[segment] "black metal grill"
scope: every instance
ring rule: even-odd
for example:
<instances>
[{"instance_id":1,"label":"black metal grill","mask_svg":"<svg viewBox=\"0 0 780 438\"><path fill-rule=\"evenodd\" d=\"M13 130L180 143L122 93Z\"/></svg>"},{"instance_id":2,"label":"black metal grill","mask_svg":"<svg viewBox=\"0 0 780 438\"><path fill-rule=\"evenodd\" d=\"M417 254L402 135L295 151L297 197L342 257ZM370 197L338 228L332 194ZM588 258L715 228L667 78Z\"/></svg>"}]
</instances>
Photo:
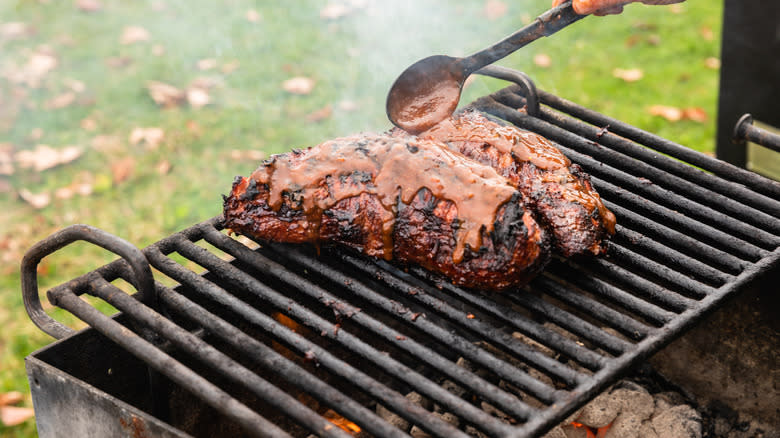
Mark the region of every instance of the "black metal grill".
<instances>
[{"instance_id":1,"label":"black metal grill","mask_svg":"<svg viewBox=\"0 0 780 438\"><path fill-rule=\"evenodd\" d=\"M349 435L321 415L329 408L375 437L407 436L376 413L378 404L435 436L454 437L477 431L489 436L515 437L540 436L644 359L653 354L761 274L777 269L780 251L780 185L541 91L517 72L491 67L481 73L522 82L472 103L475 108L538 133L562 145L561 150L593 176L593 183L619 221L606 258L555 259L541 276L520 291L489 295L460 289L419 268L402 269L337 249L275 244L246 244L223 233L220 217L190 227L140 251L116 237L87 226L72 226L31 248L23 263L23 294L32 320L45 331L60 339L73 331L45 315L39 303L35 268L43 257L76 240L87 240L124 256L119 260L48 291L48 298L150 365L153 413L166 421L164 385L156 384L163 376L198 397L253 436L315 435L330 437ZM99 297L122 311L123 319L109 318L78 297L83 293ZM132 298L112 283L119 277L131 283L141 292ZM414 403L406 395L413 391L432 401L429 405ZM149 265L159 271L158 280L175 281L176 287L154 282ZM179 261L183 258L205 269L200 275ZM459 419L446 422L442 411Z\"/></svg>"}]
</instances>

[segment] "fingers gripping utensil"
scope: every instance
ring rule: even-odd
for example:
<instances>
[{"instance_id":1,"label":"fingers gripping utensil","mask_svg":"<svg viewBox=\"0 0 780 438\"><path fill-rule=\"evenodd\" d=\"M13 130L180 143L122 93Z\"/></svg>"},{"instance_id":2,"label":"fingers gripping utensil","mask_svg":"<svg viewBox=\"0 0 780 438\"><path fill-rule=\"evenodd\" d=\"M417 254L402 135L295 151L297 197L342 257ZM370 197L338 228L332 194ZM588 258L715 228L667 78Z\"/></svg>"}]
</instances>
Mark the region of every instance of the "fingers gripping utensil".
<instances>
[{"instance_id":1,"label":"fingers gripping utensil","mask_svg":"<svg viewBox=\"0 0 780 438\"><path fill-rule=\"evenodd\" d=\"M570 0L538 16L534 22L495 44L469 56L460 58L443 55L434 55L418 61L406 69L396 80L391 88L386 101L386 114L393 124L415 135L426 130L452 114L457 106L465 79L475 71L507 56L520 48L541 37L550 35L585 16L574 12Z\"/></svg>"}]
</instances>

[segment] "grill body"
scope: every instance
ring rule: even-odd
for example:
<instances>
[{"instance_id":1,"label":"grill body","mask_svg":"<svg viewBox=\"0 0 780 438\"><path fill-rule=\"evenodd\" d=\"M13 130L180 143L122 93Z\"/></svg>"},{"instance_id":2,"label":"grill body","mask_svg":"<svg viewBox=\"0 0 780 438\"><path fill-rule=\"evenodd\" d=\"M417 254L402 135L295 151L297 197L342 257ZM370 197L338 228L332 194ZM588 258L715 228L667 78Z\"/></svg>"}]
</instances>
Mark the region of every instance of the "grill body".
<instances>
[{"instance_id":1,"label":"grill body","mask_svg":"<svg viewBox=\"0 0 780 438\"><path fill-rule=\"evenodd\" d=\"M57 349L82 348L87 339L97 338L134 364L122 367L134 376L134 397L115 393L116 365L91 362L91 371L72 373L74 386L94 386L107 394L120 419L135 416L167 433L203 433L203 422L177 422L189 408L229 431L254 436L349 436L324 418L333 411L375 436L403 436L407 434L378 415L378 405L435 436L467 436L470 431L505 437L539 436L759 277L777 271L780 255L780 184L706 156L539 90L523 74L493 67L480 72L519 83L473 103L472 107L556 141L564 153L593 176L593 183L619 221L606 258L555 259L538 279L522 290L490 295L460 289L415 267L404 269L335 249L255 243L232 239L222 231L220 217L201 223L141 250L87 227L70 228L31 249L23 266L23 288L32 320L49 333L67 339L32 355L27 365L32 383L38 374L55 372ZM124 256L119 260L48 291L49 300L95 327L76 335L41 313L34 268L43 257L74 240L87 240ZM117 319L106 317L78 297L85 293L107 301L123 313ZM119 290L112 282L121 277L142 291L134 298ZM33 389L36 407L46 406L44 390ZM146 261L169 283L153 282ZM107 367L113 370L105 383L95 383L88 375L109 376ZM414 403L409 393L421 394L428 403ZM193 404L175 404L184 396ZM56 417L45 413L38 421Z\"/></svg>"}]
</instances>

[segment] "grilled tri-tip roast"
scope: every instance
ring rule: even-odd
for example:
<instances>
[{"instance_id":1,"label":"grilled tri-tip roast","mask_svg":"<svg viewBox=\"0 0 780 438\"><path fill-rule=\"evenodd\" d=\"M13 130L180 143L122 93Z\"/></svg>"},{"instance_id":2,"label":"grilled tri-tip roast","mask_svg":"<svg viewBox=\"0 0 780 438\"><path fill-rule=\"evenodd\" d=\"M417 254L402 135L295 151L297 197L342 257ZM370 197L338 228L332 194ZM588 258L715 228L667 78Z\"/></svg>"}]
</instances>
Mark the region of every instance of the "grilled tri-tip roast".
<instances>
[{"instance_id":1,"label":"grilled tri-tip roast","mask_svg":"<svg viewBox=\"0 0 780 438\"><path fill-rule=\"evenodd\" d=\"M491 121L477 111L467 111L442 122L420 135L420 138L433 139L443 142L451 149L481 163L491 166L510 181L525 197L540 224L553 234L554 247L565 257L584 253L601 254L606 249L606 236L614 234L616 216L606 208L597 192L592 187L589 176L577 165L572 163L549 140L535 133Z\"/></svg>"},{"instance_id":2,"label":"grilled tri-tip roast","mask_svg":"<svg viewBox=\"0 0 780 438\"><path fill-rule=\"evenodd\" d=\"M383 135L365 134L332 140L310 148L272 156L248 177L237 177L224 203L225 226L233 231L266 241L344 245L367 255L419 266L444 275L459 286L498 290L524 285L548 262L552 245L565 256L604 252L606 237L614 232L614 218L590 184L589 178L546 139L531 133L489 121L478 113L467 112L451 118L417 137L398 130Z\"/></svg>"},{"instance_id":3,"label":"grilled tri-tip roast","mask_svg":"<svg viewBox=\"0 0 780 438\"><path fill-rule=\"evenodd\" d=\"M272 156L248 177L237 177L224 204L225 226L233 231L268 241L303 243L335 243L350 247L367 255L415 264L444 275L457 285L493 290L499 290L526 283L545 265L549 257L549 239L525 205L523 197L507 179L501 176L491 167L473 161L435 141L385 135L361 135L327 141L315 147Z\"/></svg>"}]
</instances>

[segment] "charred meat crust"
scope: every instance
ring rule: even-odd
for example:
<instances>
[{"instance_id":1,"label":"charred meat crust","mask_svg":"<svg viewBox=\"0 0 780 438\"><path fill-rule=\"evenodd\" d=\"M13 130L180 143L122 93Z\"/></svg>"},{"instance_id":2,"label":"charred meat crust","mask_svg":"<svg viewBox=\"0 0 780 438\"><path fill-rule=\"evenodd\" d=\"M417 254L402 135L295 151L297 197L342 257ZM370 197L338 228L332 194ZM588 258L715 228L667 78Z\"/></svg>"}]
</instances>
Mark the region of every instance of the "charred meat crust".
<instances>
[{"instance_id":1,"label":"charred meat crust","mask_svg":"<svg viewBox=\"0 0 780 438\"><path fill-rule=\"evenodd\" d=\"M422 187L408 204L399 203L398 212L392 234L392 258L402 264L415 264L448 277L455 285L490 290L501 290L526 283L545 266L549 258L549 238L522 206L522 195L518 193L498 210L492 232L482 231L482 246L477 250L466 248L463 261L454 263L455 231L458 226L457 210L452 202L434 197L428 189ZM302 210L294 208L290 199L286 198L278 212L268 206L268 188L260 184L253 184L248 177L235 180L231 193L224 201L225 227L239 233L270 241L300 243L337 244L374 257L382 257L385 252L380 211L383 207L375 195L364 193L344 199L322 213L319 225L307 217ZM356 181L351 177L337 183L352 184ZM252 187L258 192L251 199L247 194Z\"/></svg>"},{"instance_id":2,"label":"charred meat crust","mask_svg":"<svg viewBox=\"0 0 780 438\"><path fill-rule=\"evenodd\" d=\"M614 215L607 210L582 169L569 161L551 142L532 133L497 124L477 113L465 112L415 138L398 129L386 135L363 135L331 140L313 148L276 155L265 161L249 178L237 177L224 204L225 227L267 241L342 245L367 255L420 266L448 277L455 285L499 291L527 283L547 264L552 248L565 257L604 253L608 237L614 232Z\"/></svg>"},{"instance_id":3,"label":"charred meat crust","mask_svg":"<svg viewBox=\"0 0 780 438\"><path fill-rule=\"evenodd\" d=\"M588 253L597 255L605 252L609 236L614 233L614 215L605 207L590 181L590 177L576 164L571 163L555 168L541 168L527 157L523 159L510 151L503 150L498 145L499 141L506 140L507 132L523 133L527 137L515 137L513 141L541 142L539 150L553 148L560 154L552 143L541 137L515 128L501 125L476 112L466 111L453 117L451 125L444 129L436 128L420 135L440 141L452 149L476 161L490 166L507 179L524 195L528 207L542 226L552 234L553 246L564 258ZM461 130L467 131L475 126L483 130L481 135L462 135ZM403 135L395 131L394 135Z\"/></svg>"}]
</instances>

